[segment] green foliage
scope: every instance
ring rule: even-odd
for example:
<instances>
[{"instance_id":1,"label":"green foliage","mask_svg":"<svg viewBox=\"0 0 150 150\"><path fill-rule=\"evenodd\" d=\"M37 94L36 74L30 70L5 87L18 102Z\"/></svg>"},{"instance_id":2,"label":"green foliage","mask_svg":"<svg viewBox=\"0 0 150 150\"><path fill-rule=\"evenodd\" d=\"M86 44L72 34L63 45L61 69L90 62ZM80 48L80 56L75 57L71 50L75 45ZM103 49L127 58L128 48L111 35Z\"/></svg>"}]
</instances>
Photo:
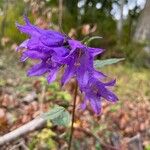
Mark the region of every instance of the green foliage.
<instances>
[{"instance_id":1,"label":"green foliage","mask_svg":"<svg viewBox=\"0 0 150 150\"><path fill-rule=\"evenodd\" d=\"M99 124L95 126L97 127L94 127L93 132L95 133L103 131L107 129L107 125L104 123L100 125Z\"/></svg>"},{"instance_id":2,"label":"green foliage","mask_svg":"<svg viewBox=\"0 0 150 150\"><path fill-rule=\"evenodd\" d=\"M56 133L52 131L50 127L52 126L50 121L49 123L48 121L47 127L43 129L34 137L33 138L29 144L29 146L28 144L30 150L34 150L40 147L40 149L48 149L55 150L56 148L56 143L53 139L54 136L56 136Z\"/></svg>"},{"instance_id":3,"label":"green foliage","mask_svg":"<svg viewBox=\"0 0 150 150\"><path fill-rule=\"evenodd\" d=\"M63 100L67 102L71 100L71 95L66 91L62 91L62 88L61 90L60 86L58 82L54 82L50 84L48 84L46 79L43 77L42 78L41 76L40 81L42 85L42 86L46 86L48 92L51 93L48 97L50 100Z\"/></svg>"},{"instance_id":4,"label":"green foliage","mask_svg":"<svg viewBox=\"0 0 150 150\"><path fill-rule=\"evenodd\" d=\"M58 106L56 106L48 112L44 114L43 113L43 117L47 119L47 120L51 120L54 124L58 125L62 125L65 126L69 125L70 121L70 114L66 111L64 107Z\"/></svg>"},{"instance_id":5,"label":"green foliage","mask_svg":"<svg viewBox=\"0 0 150 150\"><path fill-rule=\"evenodd\" d=\"M0 82L0 87L2 87L6 85L6 80L1 79Z\"/></svg>"},{"instance_id":6,"label":"green foliage","mask_svg":"<svg viewBox=\"0 0 150 150\"><path fill-rule=\"evenodd\" d=\"M88 44L90 41L90 45L97 47L102 47L108 50L112 49L106 53L105 52L105 56L114 57L118 57L122 56L126 58L126 60L134 64L139 67L140 66L144 66L149 67L149 57L143 51L142 46L137 45L131 43L132 39L131 39L134 27L136 27L132 24L136 21L140 13L139 6L134 6L136 7L129 11L129 15L125 21L124 19L123 36L121 41L121 45L117 45L118 37L117 39L117 34L116 30L117 22L111 13L112 7L114 4L118 5L118 1L114 0L109 1L99 0L93 1L95 0L89 0L85 1L81 7L77 7L80 1L76 0L64 0L63 2L62 28L63 32L68 33L72 27L73 29L74 27L76 36L79 39L83 39L84 37L81 32L83 24L89 24L91 28L96 25L97 28L95 32L86 36L94 36L89 39ZM19 43L25 39L25 35L20 33L16 28L15 23L17 20L19 23L23 23L23 15L27 8L28 10L28 16L32 21L35 14L31 11L37 9L35 7L39 8L39 10L36 14L36 18L40 17L44 18L49 22L50 20L52 26L54 25L58 27L58 20L59 12L58 8L59 2L54 0L43 0L43 5L39 5L40 2L37 0L34 1L38 3L33 7L30 3L32 2L26 3L22 0L17 0L7 1L1 0L0 6L3 11L5 3L8 3L8 9L4 11L6 11L7 15L5 20L4 31L4 36L9 37L12 43L14 42ZM104 38L101 40L92 40L98 37L93 35L99 35ZM97 9L96 6L97 2L101 4L101 9ZM0 18L0 22L3 22L5 16L1 15ZM53 16L49 18L47 17L49 14ZM43 11L48 9L51 10L47 12ZM0 23L0 28L2 28L2 23ZM80 13L80 12L84 10L84 13ZM128 4L128 1L124 2Z\"/></svg>"},{"instance_id":7,"label":"green foliage","mask_svg":"<svg viewBox=\"0 0 150 150\"><path fill-rule=\"evenodd\" d=\"M102 148L99 142L96 141L95 148L95 150L102 150Z\"/></svg>"},{"instance_id":8,"label":"green foliage","mask_svg":"<svg viewBox=\"0 0 150 150\"><path fill-rule=\"evenodd\" d=\"M64 112L65 108L64 108L60 106L56 106L48 112L43 114L43 117L49 120L49 119L52 120L58 117Z\"/></svg>"},{"instance_id":9,"label":"green foliage","mask_svg":"<svg viewBox=\"0 0 150 150\"><path fill-rule=\"evenodd\" d=\"M146 150L150 150L150 145L148 145L143 149Z\"/></svg>"},{"instance_id":10,"label":"green foliage","mask_svg":"<svg viewBox=\"0 0 150 150\"><path fill-rule=\"evenodd\" d=\"M66 91L59 91L61 92L57 92L57 94L56 98L58 99L62 99L66 101L70 101L72 98L70 94Z\"/></svg>"},{"instance_id":11,"label":"green foliage","mask_svg":"<svg viewBox=\"0 0 150 150\"><path fill-rule=\"evenodd\" d=\"M59 125L68 126L70 122L71 118L69 112L68 111L64 111L60 114L61 115L51 121L56 125Z\"/></svg>"},{"instance_id":12,"label":"green foliage","mask_svg":"<svg viewBox=\"0 0 150 150\"><path fill-rule=\"evenodd\" d=\"M123 58L111 58L113 59L100 60L96 60L94 63L95 67L97 68L101 68L107 65L109 65L117 63L125 59Z\"/></svg>"},{"instance_id":13,"label":"green foliage","mask_svg":"<svg viewBox=\"0 0 150 150\"><path fill-rule=\"evenodd\" d=\"M143 100L144 99L148 99L150 96L150 90L149 86L150 86L149 82L149 78L150 74L149 70L142 68L136 68L130 65L125 65L123 66L119 64L118 64L114 66L109 66L101 69L107 74L111 74L111 78L112 77L117 79L117 84L115 90L115 91L118 96L120 101L127 100L132 100L134 101L139 99ZM121 103L118 103L119 106L113 105L112 104L113 110L119 109L119 108L121 105ZM116 107L116 108L113 107L117 106Z\"/></svg>"},{"instance_id":14,"label":"green foliage","mask_svg":"<svg viewBox=\"0 0 150 150\"><path fill-rule=\"evenodd\" d=\"M6 14L7 14L4 26L4 36L8 37L14 42L19 42L21 41L26 37L24 36L21 34L20 34L15 25L16 20L17 21L20 21L23 15L24 11L24 6L25 6L22 0L17 0L13 3L9 3L8 1L8 9L6 10ZM4 16L0 16L0 20L2 21ZM2 25L3 24L0 24L0 28ZM17 4L17 8L16 6Z\"/></svg>"},{"instance_id":15,"label":"green foliage","mask_svg":"<svg viewBox=\"0 0 150 150\"><path fill-rule=\"evenodd\" d=\"M110 112L117 112L120 108L121 110L121 106L120 103L118 103L116 104L111 106L110 108Z\"/></svg>"},{"instance_id":16,"label":"green foliage","mask_svg":"<svg viewBox=\"0 0 150 150\"><path fill-rule=\"evenodd\" d=\"M127 45L121 44L123 45L119 45L115 48L116 50L116 52L121 53L119 52L123 53L123 54L126 59L126 61L130 63L130 65L138 67L145 67L149 68L150 66L150 61L149 63L150 55L150 54L149 54L144 51L144 44L132 43L131 43Z\"/></svg>"}]
</instances>

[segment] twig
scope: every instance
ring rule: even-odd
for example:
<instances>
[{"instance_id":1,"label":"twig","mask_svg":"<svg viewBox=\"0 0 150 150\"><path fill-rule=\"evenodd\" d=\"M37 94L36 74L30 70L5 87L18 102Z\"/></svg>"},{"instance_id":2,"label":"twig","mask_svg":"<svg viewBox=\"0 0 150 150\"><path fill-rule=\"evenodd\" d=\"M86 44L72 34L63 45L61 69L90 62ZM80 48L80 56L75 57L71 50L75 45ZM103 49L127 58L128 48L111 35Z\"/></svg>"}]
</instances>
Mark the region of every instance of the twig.
<instances>
[{"instance_id":1,"label":"twig","mask_svg":"<svg viewBox=\"0 0 150 150\"><path fill-rule=\"evenodd\" d=\"M28 123L20 127L15 130L11 131L11 132L4 135L0 137L0 146L4 145L4 144L12 141L30 132L43 127L45 125L46 121L46 119L45 119L40 116L37 118L36 118ZM72 125L70 138L71 136L71 139L73 135L73 131L74 129L84 132L84 133L93 137L104 147L105 147L110 150L120 150L112 146L106 144L102 142L100 138L96 135L94 134L89 130L84 128L74 127ZM69 143L70 144L70 148L71 148L71 144ZM77 89L76 92L74 93L77 93ZM73 121L74 123L74 120ZM20 144L19 145L20 147Z\"/></svg>"},{"instance_id":2,"label":"twig","mask_svg":"<svg viewBox=\"0 0 150 150\"><path fill-rule=\"evenodd\" d=\"M25 149L23 150L29 150L29 148L25 145L24 141L20 141L18 144L13 146L10 150L15 150L21 146L23 148Z\"/></svg>"},{"instance_id":3,"label":"twig","mask_svg":"<svg viewBox=\"0 0 150 150\"><path fill-rule=\"evenodd\" d=\"M81 131L90 136L91 136L97 140L100 144L102 146L106 148L108 149L106 150L120 150L120 148L117 148L107 144L101 141L101 140L98 136L93 133L88 129L79 127L75 127L75 129Z\"/></svg>"},{"instance_id":4,"label":"twig","mask_svg":"<svg viewBox=\"0 0 150 150\"><path fill-rule=\"evenodd\" d=\"M76 103L76 102L77 97L76 99L77 95L78 86L77 81L75 81L75 90L74 94L73 107L72 118L71 131L70 135L69 142L68 150L72 149L71 148L72 140L73 135L74 127L73 127L75 119L75 115Z\"/></svg>"},{"instance_id":5,"label":"twig","mask_svg":"<svg viewBox=\"0 0 150 150\"><path fill-rule=\"evenodd\" d=\"M10 142L18 138L19 137L20 137L30 132L40 128L44 126L46 122L46 119L42 118L43 117L39 117L37 118L36 118L24 125L12 131L11 132L4 135L0 137L0 145L2 145L6 143Z\"/></svg>"}]
</instances>

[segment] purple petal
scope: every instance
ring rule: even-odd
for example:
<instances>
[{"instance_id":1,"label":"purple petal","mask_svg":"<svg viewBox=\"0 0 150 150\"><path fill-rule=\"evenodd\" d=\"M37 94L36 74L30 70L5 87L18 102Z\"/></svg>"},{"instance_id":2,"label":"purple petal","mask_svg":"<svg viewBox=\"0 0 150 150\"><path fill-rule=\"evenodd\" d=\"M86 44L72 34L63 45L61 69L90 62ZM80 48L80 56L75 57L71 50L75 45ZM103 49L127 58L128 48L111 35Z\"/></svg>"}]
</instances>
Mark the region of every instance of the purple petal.
<instances>
[{"instance_id":1,"label":"purple petal","mask_svg":"<svg viewBox=\"0 0 150 150\"><path fill-rule=\"evenodd\" d=\"M49 55L42 53L41 53L37 51L29 50L25 51L24 54L30 58L35 59L44 59L48 58Z\"/></svg>"},{"instance_id":2,"label":"purple petal","mask_svg":"<svg viewBox=\"0 0 150 150\"><path fill-rule=\"evenodd\" d=\"M41 37L40 38L41 42L47 46L59 46L63 45L64 39L65 38L58 38L53 35L45 35Z\"/></svg>"},{"instance_id":3,"label":"purple petal","mask_svg":"<svg viewBox=\"0 0 150 150\"><path fill-rule=\"evenodd\" d=\"M25 62L28 58L28 57L25 53L24 51L20 59L21 62Z\"/></svg>"},{"instance_id":4,"label":"purple petal","mask_svg":"<svg viewBox=\"0 0 150 150\"><path fill-rule=\"evenodd\" d=\"M87 85L89 77L88 67L90 66L90 62L89 64L90 59L89 54L85 51L83 55L78 59L80 59L79 64L79 68L77 65L77 79L79 83L79 87L80 85L82 87Z\"/></svg>"},{"instance_id":5,"label":"purple petal","mask_svg":"<svg viewBox=\"0 0 150 150\"><path fill-rule=\"evenodd\" d=\"M106 75L99 71L95 70L93 70L93 74L95 78L100 79L104 79L102 78L108 77Z\"/></svg>"},{"instance_id":6,"label":"purple petal","mask_svg":"<svg viewBox=\"0 0 150 150\"><path fill-rule=\"evenodd\" d=\"M25 25L21 25L17 23L16 24L17 28L22 32L31 36L38 36L44 32L44 30L39 28L36 26L32 25L27 17L25 15L24 19L26 23Z\"/></svg>"},{"instance_id":7,"label":"purple petal","mask_svg":"<svg viewBox=\"0 0 150 150\"><path fill-rule=\"evenodd\" d=\"M81 103L80 108L83 110L87 109L86 108L86 104L87 100L86 97L85 97L83 102Z\"/></svg>"},{"instance_id":8,"label":"purple petal","mask_svg":"<svg viewBox=\"0 0 150 150\"><path fill-rule=\"evenodd\" d=\"M70 44L71 49L75 50L77 48L85 48L85 46L81 44L82 43L76 40L68 40L69 46Z\"/></svg>"},{"instance_id":9,"label":"purple petal","mask_svg":"<svg viewBox=\"0 0 150 150\"><path fill-rule=\"evenodd\" d=\"M70 62L69 66L68 64L63 75L61 81L62 86L71 78L73 77L75 72L74 65L74 60L70 61Z\"/></svg>"},{"instance_id":10,"label":"purple petal","mask_svg":"<svg viewBox=\"0 0 150 150\"><path fill-rule=\"evenodd\" d=\"M99 114L101 111L101 106L100 97L92 96L90 96L89 99L91 106L96 114Z\"/></svg>"},{"instance_id":11,"label":"purple petal","mask_svg":"<svg viewBox=\"0 0 150 150\"><path fill-rule=\"evenodd\" d=\"M107 92L107 96L106 94L105 97L108 101L113 102L114 102L118 101L118 97L112 92L108 90Z\"/></svg>"},{"instance_id":12,"label":"purple petal","mask_svg":"<svg viewBox=\"0 0 150 150\"><path fill-rule=\"evenodd\" d=\"M51 69L49 76L48 74L47 80L49 84L55 80L56 78L57 73L57 69L53 69L52 71Z\"/></svg>"},{"instance_id":13,"label":"purple petal","mask_svg":"<svg viewBox=\"0 0 150 150\"><path fill-rule=\"evenodd\" d=\"M24 25L24 26L17 23L16 24L17 28L22 32L31 36L31 35L34 36L39 36L40 34L41 33L37 32L37 30L36 30L30 26L28 25Z\"/></svg>"},{"instance_id":14,"label":"purple petal","mask_svg":"<svg viewBox=\"0 0 150 150\"><path fill-rule=\"evenodd\" d=\"M86 87L87 84L89 79L89 74L87 70L86 72L85 72L82 74L78 73L77 75L77 79L79 86L81 89L82 91L82 88Z\"/></svg>"},{"instance_id":15,"label":"purple petal","mask_svg":"<svg viewBox=\"0 0 150 150\"><path fill-rule=\"evenodd\" d=\"M29 41L29 39L26 40L19 45L16 49L17 52L19 49L26 48L27 50L27 45Z\"/></svg>"},{"instance_id":16,"label":"purple petal","mask_svg":"<svg viewBox=\"0 0 150 150\"><path fill-rule=\"evenodd\" d=\"M107 100L112 102L116 102L118 99L116 95L105 87L105 84L101 83L102 82L97 82L97 87L101 96L105 98Z\"/></svg>"},{"instance_id":17,"label":"purple petal","mask_svg":"<svg viewBox=\"0 0 150 150\"><path fill-rule=\"evenodd\" d=\"M114 86L116 83L116 79L111 81L110 81L106 83L103 84L106 86Z\"/></svg>"},{"instance_id":18,"label":"purple petal","mask_svg":"<svg viewBox=\"0 0 150 150\"><path fill-rule=\"evenodd\" d=\"M93 56L95 56L104 52L104 49L96 48L94 48L88 47L88 49Z\"/></svg>"},{"instance_id":19,"label":"purple petal","mask_svg":"<svg viewBox=\"0 0 150 150\"><path fill-rule=\"evenodd\" d=\"M61 56L62 57L69 53L69 49L62 46L63 47L54 47L52 48L55 53L55 55L56 53L59 58Z\"/></svg>"},{"instance_id":20,"label":"purple petal","mask_svg":"<svg viewBox=\"0 0 150 150\"><path fill-rule=\"evenodd\" d=\"M28 45L28 49L33 50L41 50L45 47L44 46L40 41L39 38L35 37L32 37L29 41L27 47Z\"/></svg>"},{"instance_id":21,"label":"purple petal","mask_svg":"<svg viewBox=\"0 0 150 150\"><path fill-rule=\"evenodd\" d=\"M45 74L48 70L48 69L45 64L41 63L39 64L37 64L33 66L33 67L29 69L27 75L30 76L39 76Z\"/></svg>"}]
</instances>

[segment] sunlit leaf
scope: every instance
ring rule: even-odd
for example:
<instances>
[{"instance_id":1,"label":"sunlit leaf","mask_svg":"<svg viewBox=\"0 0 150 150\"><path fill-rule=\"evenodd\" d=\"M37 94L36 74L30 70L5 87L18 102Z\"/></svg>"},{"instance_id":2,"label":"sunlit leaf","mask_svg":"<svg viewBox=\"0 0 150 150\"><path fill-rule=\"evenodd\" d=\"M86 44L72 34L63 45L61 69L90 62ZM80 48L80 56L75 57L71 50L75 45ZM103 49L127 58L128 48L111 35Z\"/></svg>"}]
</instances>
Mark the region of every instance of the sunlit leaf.
<instances>
[{"instance_id":1,"label":"sunlit leaf","mask_svg":"<svg viewBox=\"0 0 150 150\"><path fill-rule=\"evenodd\" d=\"M53 123L57 125L59 125L68 126L71 120L71 119L70 115L68 111L63 111L60 116L52 120Z\"/></svg>"},{"instance_id":2,"label":"sunlit leaf","mask_svg":"<svg viewBox=\"0 0 150 150\"><path fill-rule=\"evenodd\" d=\"M71 118L69 112L65 110L65 108L60 106L56 106L48 112L43 114L43 117L47 119L47 120L51 120L54 124L58 125L62 125L65 126L69 125L71 119L69 118Z\"/></svg>"},{"instance_id":3,"label":"sunlit leaf","mask_svg":"<svg viewBox=\"0 0 150 150\"><path fill-rule=\"evenodd\" d=\"M43 114L43 118L44 116L47 120L48 119L52 120L58 117L62 114L65 109L65 108L60 106L56 106L48 112Z\"/></svg>"},{"instance_id":4,"label":"sunlit leaf","mask_svg":"<svg viewBox=\"0 0 150 150\"><path fill-rule=\"evenodd\" d=\"M108 65L114 64L124 60L126 58L111 58L113 59L99 60L94 61L94 65L96 68L100 68L105 66Z\"/></svg>"}]
</instances>

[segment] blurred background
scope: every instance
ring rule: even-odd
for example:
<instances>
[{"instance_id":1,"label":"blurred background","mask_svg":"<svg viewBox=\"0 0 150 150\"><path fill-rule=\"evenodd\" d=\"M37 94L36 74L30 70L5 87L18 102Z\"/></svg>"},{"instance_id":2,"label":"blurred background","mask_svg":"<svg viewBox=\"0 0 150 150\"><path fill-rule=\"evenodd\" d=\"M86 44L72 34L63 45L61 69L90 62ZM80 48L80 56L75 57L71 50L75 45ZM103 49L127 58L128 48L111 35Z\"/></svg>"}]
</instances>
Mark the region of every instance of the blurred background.
<instances>
[{"instance_id":1,"label":"blurred background","mask_svg":"<svg viewBox=\"0 0 150 150\"><path fill-rule=\"evenodd\" d=\"M90 107L85 111L77 110L76 115L76 125L77 129L74 134L73 149L90 150L111 149L109 146L119 147L119 149L140 150L150 150L150 61L150 0L0 0L0 134L3 135L19 127L33 119L40 114L40 111L47 111L54 104L64 105L71 113L71 105L72 99L71 94L74 88L73 81L69 82L63 91L62 91L57 81L50 85L47 84L44 78L27 78L25 72L33 62L19 63L20 52L18 55L15 51L17 45L27 38L25 35L20 33L15 26L15 22L19 22L20 24L24 24L23 15L27 15L33 24L45 29L52 29L60 31L67 34L72 38L82 40L87 37L96 36L100 36L103 38L91 41L90 46L103 48L107 51L101 56L98 56L97 59L113 58L125 58L124 62L103 68L102 71L111 77L117 79L117 84L114 90L117 94L120 100L116 105L104 101L102 114L98 117L93 114ZM14 146L23 141L27 148L32 150L37 149L66 149L69 132L65 127L56 126L52 123L48 123L43 129L34 132L12 143L3 146L2 149L9 149ZM90 134L84 131L79 131L78 127L89 130ZM80 93L78 96L78 105L82 100ZM62 133L64 136L58 138ZM94 138L99 137L101 141ZM14 148L19 148L20 145Z\"/></svg>"}]
</instances>

